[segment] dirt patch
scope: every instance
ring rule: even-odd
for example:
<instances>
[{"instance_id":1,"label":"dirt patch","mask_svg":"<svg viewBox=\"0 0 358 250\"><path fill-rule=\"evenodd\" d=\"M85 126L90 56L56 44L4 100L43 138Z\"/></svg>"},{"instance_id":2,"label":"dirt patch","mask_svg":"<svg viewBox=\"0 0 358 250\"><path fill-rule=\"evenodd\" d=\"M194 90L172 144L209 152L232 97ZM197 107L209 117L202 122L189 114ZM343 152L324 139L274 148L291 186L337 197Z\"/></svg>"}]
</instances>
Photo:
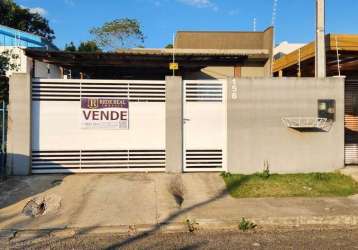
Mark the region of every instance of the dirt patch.
<instances>
[{"instance_id":1,"label":"dirt patch","mask_svg":"<svg viewBox=\"0 0 358 250\"><path fill-rule=\"evenodd\" d=\"M63 180L61 179L57 179L51 182L52 187L53 186L58 186L62 184Z\"/></svg>"},{"instance_id":2,"label":"dirt patch","mask_svg":"<svg viewBox=\"0 0 358 250\"><path fill-rule=\"evenodd\" d=\"M55 212L60 208L61 204L61 199L59 196L55 195L51 194L53 195L39 196L34 198L29 201L25 206L22 211L23 214L30 217L36 217L44 215L48 213Z\"/></svg>"}]
</instances>

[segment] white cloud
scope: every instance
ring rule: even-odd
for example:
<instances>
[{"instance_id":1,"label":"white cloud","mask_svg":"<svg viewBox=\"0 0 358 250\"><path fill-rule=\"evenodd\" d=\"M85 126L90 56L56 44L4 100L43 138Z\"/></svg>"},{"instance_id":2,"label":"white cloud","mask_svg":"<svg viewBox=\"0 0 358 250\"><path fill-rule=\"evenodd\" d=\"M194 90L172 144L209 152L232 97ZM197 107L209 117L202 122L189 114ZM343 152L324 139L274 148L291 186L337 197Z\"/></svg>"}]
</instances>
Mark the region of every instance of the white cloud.
<instances>
[{"instance_id":1,"label":"white cloud","mask_svg":"<svg viewBox=\"0 0 358 250\"><path fill-rule=\"evenodd\" d=\"M160 7L164 4L168 3L168 0L146 0L151 4L152 4L156 7ZM138 1L141 2L143 1Z\"/></svg>"},{"instance_id":2,"label":"white cloud","mask_svg":"<svg viewBox=\"0 0 358 250\"><path fill-rule=\"evenodd\" d=\"M36 13L42 16L46 16L48 13L46 9L39 7L35 7L31 8L21 5L19 6L25 9L28 9L30 13L34 13L32 14Z\"/></svg>"},{"instance_id":3,"label":"white cloud","mask_svg":"<svg viewBox=\"0 0 358 250\"><path fill-rule=\"evenodd\" d=\"M231 16L235 16L239 14L239 10L237 9L233 9L229 11L228 10L228 14Z\"/></svg>"},{"instance_id":4,"label":"white cloud","mask_svg":"<svg viewBox=\"0 0 358 250\"><path fill-rule=\"evenodd\" d=\"M214 11L218 11L219 9L217 5L210 0L174 0L176 1L183 4L198 8L208 8L213 10ZM171 0L149 0L150 3L157 7L172 3L171 2ZM74 1L72 0L64 0L67 1Z\"/></svg>"},{"instance_id":5,"label":"white cloud","mask_svg":"<svg viewBox=\"0 0 358 250\"><path fill-rule=\"evenodd\" d=\"M29 8L30 13L37 13L41 15L42 16L43 16L47 15L48 11L43 8L39 7L34 7L36 8Z\"/></svg>"},{"instance_id":6,"label":"white cloud","mask_svg":"<svg viewBox=\"0 0 358 250\"><path fill-rule=\"evenodd\" d=\"M199 8L210 8L217 12L218 8L211 0L177 0L177 1L182 3L185 4Z\"/></svg>"},{"instance_id":7,"label":"white cloud","mask_svg":"<svg viewBox=\"0 0 358 250\"><path fill-rule=\"evenodd\" d=\"M69 6L73 7L75 4L74 0L64 0L64 3Z\"/></svg>"}]
</instances>

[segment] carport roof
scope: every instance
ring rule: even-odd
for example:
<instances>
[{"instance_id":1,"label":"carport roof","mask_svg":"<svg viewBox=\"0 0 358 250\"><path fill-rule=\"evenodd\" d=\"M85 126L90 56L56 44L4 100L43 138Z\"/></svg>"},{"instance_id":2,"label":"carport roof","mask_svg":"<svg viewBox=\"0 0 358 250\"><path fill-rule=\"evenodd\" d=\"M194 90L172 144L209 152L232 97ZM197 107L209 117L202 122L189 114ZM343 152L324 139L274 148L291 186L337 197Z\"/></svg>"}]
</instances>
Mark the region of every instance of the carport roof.
<instances>
[{"instance_id":1,"label":"carport roof","mask_svg":"<svg viewBox=\"0 0 358 250\"><path fill-rule=\"evenodd\" d=\"M163 76L172 74L168 65L172 60L173 49L122 49L115 52L76 52L54 51L49 51L34 49L25 49L26 55L34 59L42 62L56 65L79 72L81 72L92 78L114 78L127 75L130 77L136 76L158 78L162 78ZM203 68L210 66L228 66L241 65L245 63L255 63L263 66L270 58L270 51L265 49L190 49L175 49L175 60L179 65L178 75L183 75L189 72L196 72Z\"/></svg>"},{"instance_id":2,"label":"carport roof","mask_svg":"<svg viewBox=\"0 0 358 250\"><path fill-rule=\"evenodd\" d=\"M82 52L48 51L35 49L25 49L26 55L32 58L40 61L65 67L90 66L116 66L131 67L129 66L157 67L162 65L168 68L168 63L172 61L173 49L122 49L115 52L92 52L94 53ZM183 67L204 67L210 65L218 65L233 64L233 62L241 62L244 60L265 61L270 58L269 50L263 49L232 49L228 50L218 49L174 49L176 60Z\"/></svg>"},{"instance_id":3,"label":"carport roof","mask_svg":"<svg viewBox=\"0 0 358 250\"><path fill-rule=\"evenodd\" d=\"M341 73L347 76L358 75L358 34L329 34L325 36L326 44L327 70L327 76L333 76L338 74L338 63L337 52L339 57L339 65ZM296 76L298 71L298 66L300 63L302 76L314 76L315 64L315 41L305 46L288 54L273 62L273 74L278 75L279 71L282 71L283 76Z\"/></svg>"}]
</instances>

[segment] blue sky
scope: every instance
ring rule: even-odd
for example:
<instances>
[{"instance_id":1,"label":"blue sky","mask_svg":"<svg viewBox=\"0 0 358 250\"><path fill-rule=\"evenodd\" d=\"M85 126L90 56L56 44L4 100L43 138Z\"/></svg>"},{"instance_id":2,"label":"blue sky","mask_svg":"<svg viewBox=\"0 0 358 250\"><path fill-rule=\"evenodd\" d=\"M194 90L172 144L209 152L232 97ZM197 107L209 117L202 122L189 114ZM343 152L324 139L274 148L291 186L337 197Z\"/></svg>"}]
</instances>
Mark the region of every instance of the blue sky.
<instances>
[{"instance_id":1,"label":"blue sky","mask_svg":"<svg viewBox=\"0 0 358 250\"><path fill-rule=\"evenodd\" d=\"M149 48L162 47L171 42L173 32L180 30L241 31L252 31L255 17L257 30L263 30L271 25L273 4L273 0L103 0L99 1L95 0L16 0L17 3L40 13L50 21L50 26L54 29L56 37L55 44L61 48L72 40L77 44L81 41L91 39L88 29L97 26L114 19L126 17L138 19L141 23L146 37L144 46ZM286 40L290 42L308 42L314 39L315 25L315 0L278 0L276 23L276 41L278 42ZM326 0L326 15L327 33L358 33L358 0Z\"/></svg>"}]
</instances>

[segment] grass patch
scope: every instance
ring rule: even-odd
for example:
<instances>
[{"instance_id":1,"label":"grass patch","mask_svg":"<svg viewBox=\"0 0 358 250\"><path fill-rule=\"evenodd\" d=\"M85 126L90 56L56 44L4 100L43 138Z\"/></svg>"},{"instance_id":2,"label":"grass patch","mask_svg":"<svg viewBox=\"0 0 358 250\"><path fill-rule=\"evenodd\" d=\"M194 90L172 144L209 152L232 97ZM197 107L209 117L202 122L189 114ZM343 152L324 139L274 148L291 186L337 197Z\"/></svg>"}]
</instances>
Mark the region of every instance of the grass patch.
<instances>
[{"instance_id":1,"label":"grass patch","mask_svg":"<svg viewBox=\"0 0 358 250\"><path fill-rule=\"evenodd\" d=\"M358 193L358 182L354 181L351 177L343 175L339 173L321 173L299 174L271 174L267 177L263 176L261 172L253 175L244 175L234 174L222 175L230 195L236 198L263 197L322 197L345 196L349 196Z\"/></svg>"}]
</instances>

